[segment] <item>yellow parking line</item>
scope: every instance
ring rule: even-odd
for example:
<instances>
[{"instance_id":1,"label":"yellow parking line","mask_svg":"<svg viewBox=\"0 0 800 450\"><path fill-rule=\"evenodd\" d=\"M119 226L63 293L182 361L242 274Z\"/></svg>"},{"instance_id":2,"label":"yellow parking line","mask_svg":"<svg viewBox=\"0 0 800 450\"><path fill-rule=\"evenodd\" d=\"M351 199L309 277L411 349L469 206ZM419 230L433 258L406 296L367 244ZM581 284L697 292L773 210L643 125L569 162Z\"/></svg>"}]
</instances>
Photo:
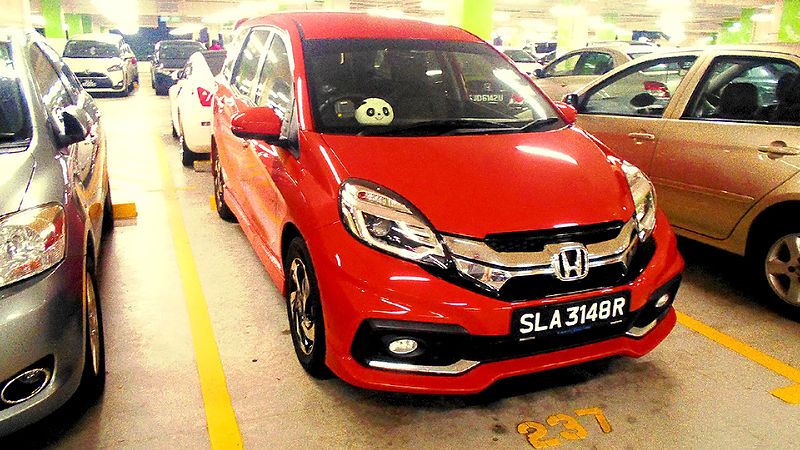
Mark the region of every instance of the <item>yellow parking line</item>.
<instances>
[{"instance_id":1,"label":"yellow parking line","mask_svg":"<svg viewBox=\"0 0 800 450\"><path fill-rule=\"evenodd\" d=\"M717 330L681 312L677 312L678 322L682 325L720 344L733 351L798 384L772 390L770 394L790 404L800 404L800 370L795 368L744 343Z\"/></svg>"},{"instance_id":2,"label":"yellow parking line","mask_svg":"<svg viewBox=\"0 0 800 450\"><path fill-rule=\"evenodd\" d=\"M155 150L158 155L167 213L183 287L193 341L195 356L206 417L211 447L217 449L242 448L242 439L227 387L226 380L205 298L202 289L178 200L177 193L167 160L167 153L160 139L155 139Z\"/></svg>"},{"instance_id":3,"label":"yellow parking line","mask_svg":"<svg viewBox=\"0 0 800 450\"><path fill-rule=\"evenodd\" d=\"M216 205L215 196L213 195L209 197L209 202L211 210L211 211L216 212Z\"/></svg>"}]
</instances>

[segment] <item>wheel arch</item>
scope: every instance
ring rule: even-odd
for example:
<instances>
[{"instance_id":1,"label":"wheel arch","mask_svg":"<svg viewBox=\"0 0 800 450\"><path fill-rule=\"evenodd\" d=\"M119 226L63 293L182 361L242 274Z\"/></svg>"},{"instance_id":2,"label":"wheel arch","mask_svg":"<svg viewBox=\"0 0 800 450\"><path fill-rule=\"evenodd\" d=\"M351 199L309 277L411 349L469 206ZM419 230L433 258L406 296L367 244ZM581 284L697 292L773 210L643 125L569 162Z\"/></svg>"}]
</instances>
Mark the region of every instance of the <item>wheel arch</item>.
<instances>
[{"instance_id":1,"label":"wheel arch","mask_svg":"<svg viewBox=\"0 0 800 450\"><path fill-rule=\"evenodd\" d=\"M789 226L790 221L780 222L786 217L796 217L800 216L800 200L787 200L782 202L771 205L760 212L752 222L748 234L745 255L752 255L760 242L759 238L763 238L768 230L782 226ZM796 226L800 229L800 225Z\"/></svg>"}]
</instances>

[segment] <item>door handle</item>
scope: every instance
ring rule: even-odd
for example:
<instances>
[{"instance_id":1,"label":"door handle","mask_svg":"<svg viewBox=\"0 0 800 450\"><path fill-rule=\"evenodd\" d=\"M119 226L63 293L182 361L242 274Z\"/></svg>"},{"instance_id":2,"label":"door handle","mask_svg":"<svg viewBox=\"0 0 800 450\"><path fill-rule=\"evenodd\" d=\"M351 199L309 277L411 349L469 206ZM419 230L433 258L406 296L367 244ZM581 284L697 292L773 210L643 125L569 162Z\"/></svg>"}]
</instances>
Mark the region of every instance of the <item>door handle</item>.
<instances>
[{"instance_id":1,"label":"door handle","mask_svg":"<svg viewBox=\"0 0 800 450\"><path fill-rule=\"evenodd\" d=\"M648 133L640 133L632 132L634 133L629 133L627 136L637 141L654 141L655 139L655 135Z\"/></svg>"},{"instance_id":2,"label":"door handle","mask_svg":"<svg viewBox=\"0 0 800 450\"><path fill-rule=\"evenodd\" d=\"M793 147L788 147L784 141L775 141L768 145L763 145L758 147L758 151L763 153L767 153L771 155L779 156L783 156L800 155L800 149Z\"/></svg>"}]
</instances>

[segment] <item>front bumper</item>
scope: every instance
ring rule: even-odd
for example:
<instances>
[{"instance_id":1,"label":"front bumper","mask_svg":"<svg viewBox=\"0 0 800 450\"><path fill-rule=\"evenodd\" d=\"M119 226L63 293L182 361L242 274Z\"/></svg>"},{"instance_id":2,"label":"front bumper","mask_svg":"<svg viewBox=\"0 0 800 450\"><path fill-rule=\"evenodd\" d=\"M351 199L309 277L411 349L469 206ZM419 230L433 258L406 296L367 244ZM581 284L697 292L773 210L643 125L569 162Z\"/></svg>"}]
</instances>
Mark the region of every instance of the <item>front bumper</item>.
<instances>
[{"instance_id":1,"label":"front bumper","mask_svg":"<svg viewBox=\"0 0 800 450\"><path fill-rule=\"evenodd\" d=\"M180 69L174 69L168 73L158 72L159 71L154 72L153 78L156 88L166 90L176 83L171 76L173 72Z\"/></svg>"},{"instance_id":2,"label":"front bumper","mask_svg":"<svg viewBox=\"0 0 800 450\"><path fill-rule=\"evenodd\" d=\"M0 347L0 381L3 385L17 374L40 361L46 361L53 376L43 390L30 399L12 406L0 403L0 437L34 422L53 412L70 398L77 390L82 373L84 353L83 306L83 255L67 258L52 269L31 278L0 289L0 334L3 338L3 343Z\"/></svg>"},{"instance_id":3,"label":"front bumper","mask_svg":"<svg viewBox=\"0 0 800 450\"><path fill-rule=\"evenodd\" d=\"M675 237L661 211L653 235L656 245L654 254L640 275L622 286L553 298L514 302L503 301L482 295L436 277L417 265L380 253L355 241L338 222L325 227L308 240L318 279L325 320L327 353L326 362L332 371L348 383L365 388L417 393L467 394L480 392L501 379L580 363L617 355L640 357L652 350L668 335L675 323L675 314L670 303L657 311L646 312L662 288L676 290L684 263L677 250ZM521 308L593 298L623 292L630 293L630 320L619 333L609 336L587 336L582 340L557 343L543 348L521 345L510 336L513 310ZM460 356L431 365L440 373L428 369L387 364L385 360L359 354L365 327L371 327L376 321L387 323L431 324L433 328L440 327L463 330L460 345L446 347L474 349L470 359ZM379 360L379 364L369 367L373 360Z\"/></svg>"},{"instance_id":4,"label":"front bumper","mask_svg":"<svg viewBox=\"0 0 800 450\"><path fill-rule=\"evenodd\" d=\"M94 93L120 93L126 91L128 87L125 81L124 71L116 71L112 72L101 72L79 73L77 76L82 86L87 92Z\"/></svg>"}]
</instances>

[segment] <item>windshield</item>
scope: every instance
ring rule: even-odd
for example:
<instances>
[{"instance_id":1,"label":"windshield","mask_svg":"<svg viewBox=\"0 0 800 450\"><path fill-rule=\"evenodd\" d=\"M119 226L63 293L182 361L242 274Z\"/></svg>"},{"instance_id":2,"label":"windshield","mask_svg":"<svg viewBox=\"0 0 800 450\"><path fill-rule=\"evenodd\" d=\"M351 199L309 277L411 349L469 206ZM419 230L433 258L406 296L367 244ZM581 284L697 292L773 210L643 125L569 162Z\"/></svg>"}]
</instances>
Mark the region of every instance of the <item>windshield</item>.
<instances>
[{"instance_id":1,"label":"windshield","mask_svg":"<svg viewBox=\"0 0 800 450\"><path fill-rule=\"evenodd\" d=\"M194 52L206 50L201 43L182 43L180 44L162 44L159 49L159 59L180 59L187 60Z\"/></svg>"},{"instance_id":2,"label":"windshield","mask_svg":"<svg viewBox=\"0 0 800 450\"><path fill-rule=\"evenodd\" d=\"M534 131L542 128L530 125L534 122L557 127L558 115L547 100L505 59L486 44L445 41L364 39L307 40L304 44L304 55L317 131L324 133L406 135L413 133L437 133L442 130L425 126L439 124L461 131L478 133L518 131Z\"/></svg>"},{"instance_id":3,"label":"windshield","mask_svg":"<svg viewBox=\"0 0 800 450\"><path fill-rule=\"evenodd\" d=\"M20 87L19 77L14 68L11 57L11 50L9 44L0 42L0 148L17 144L30 138L30 130L27 109Z\"/></svg>"},{"instance_id":4,"label":"windshield","mask_svg":"<svg viewBox=\"0 0 800 450\"><path fill-rule=\"evenodd\" d=\"M515 62L528 63L532 63L536 62L534 58L526 52L522 50L505 50L504 53Z\"/></svg>"},{"instance_id":5,"label":"windshield","mask_svg":"<svg viewBox=\"0 0 800 450\"><path fill-rule=\"evenodd\" d=\"M119 49L114 45L107 43L92 41L69 41L66 46L63 55L64 57L73 58L110 58L119 57L120 55Z\"/></svg>"}]
</instances>

